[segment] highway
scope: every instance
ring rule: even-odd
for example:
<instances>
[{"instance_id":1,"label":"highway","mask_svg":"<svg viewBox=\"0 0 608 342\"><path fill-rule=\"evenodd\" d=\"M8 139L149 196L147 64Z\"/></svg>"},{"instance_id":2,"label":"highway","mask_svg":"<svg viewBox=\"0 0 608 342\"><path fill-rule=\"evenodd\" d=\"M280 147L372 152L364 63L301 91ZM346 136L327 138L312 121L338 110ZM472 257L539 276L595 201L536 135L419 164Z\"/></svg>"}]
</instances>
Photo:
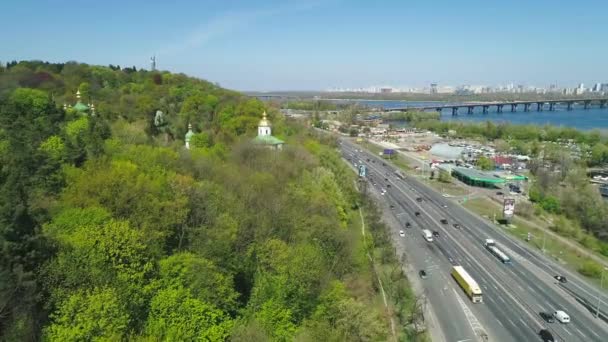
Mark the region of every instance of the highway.
<instances>
[{"instance_id":1,"label":"highway","mask_svg":"<svg viewBox=\"0 0 608 342\"><path fill-rule=\"evenodd\" d=\"M395 168L388 162L367 151L357 152L363 148L345 139L340 139L340 146L343 157L355 164L363 162L371 173L368 177L368 191L388 190L383 197L387 206L392 205L393 216L398 225L392 225L397 248L406 250L409 262L417 268L428 270L429 278L421 280L425 286L427 295L446 338L450 341L475 341L480 334L486 333L491 341L541 341L538 333L541 328L550 329L557 341L608 341L608 324L597 318L574 298L572 293L590 300L597 297L597 290L543 255L531 250L506 234L492 223L471 213L413 177L407 177L403 180L394 175ZM461 264L483 289L484 303L473 304L450 275L451 266ZM493 238L500 248L514 260L513 265L504 265L482 245L486 238ZM552 312L556 310L563 310L571 316L571 324L546 323L538 313L542 311ZM421 235L422 228L437 231L441 235L431 243L426 242ZM561 284L552 277L557 274L565 275L571 280L566 284ZM406 237L402 238L398 233L399 228L406 230ZM453 223L461 224L461 229L454 228ZM449 223L441 224L440 219L446 219ZM411 228L404 228L407 221L411 224Z\"/></svg>"}]
</instances>

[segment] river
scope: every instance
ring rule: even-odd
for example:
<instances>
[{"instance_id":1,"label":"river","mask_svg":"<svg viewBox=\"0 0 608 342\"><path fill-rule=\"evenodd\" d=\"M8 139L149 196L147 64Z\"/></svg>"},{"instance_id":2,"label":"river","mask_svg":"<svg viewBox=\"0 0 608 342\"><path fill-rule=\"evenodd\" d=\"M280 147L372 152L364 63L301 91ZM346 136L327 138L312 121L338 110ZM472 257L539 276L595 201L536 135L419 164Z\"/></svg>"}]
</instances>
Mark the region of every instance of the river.
<instances>
[{"instance_id":1,"label":"river","mask_svg":"<svg viewBox=\"0 0 608 342\"><path fill-rule=\"evenodd\" d=\"M536 106L532 105L530 112L523 112L523 106L519 106L517 112L510 112L510 106L505 106L502 113L496 113L496 106L491 106L487 114L482 114L482 108L478 106L473 114L467 114L466 108L460 108L458 116L453 116L450 109L444 109L441 116L441 120L482 122L486 121L501 122L509 122L515 124L525 124L565 126L572 127L583 130L589 130L593 129L608 130L608 108L600 109L597 104L593 104L590 108L585 110L581 105L575 105L571 111L566 110L565 106L557 105L554 111L549 111L546 105L544 111L540 112L535 111ZM413 107L443 104L453 104L455 103L433 102L395 101L387 101L375 100L367 101L353 100L351 101L365 106L388 109L411 106Z\"/></svg>"}]
</instances>

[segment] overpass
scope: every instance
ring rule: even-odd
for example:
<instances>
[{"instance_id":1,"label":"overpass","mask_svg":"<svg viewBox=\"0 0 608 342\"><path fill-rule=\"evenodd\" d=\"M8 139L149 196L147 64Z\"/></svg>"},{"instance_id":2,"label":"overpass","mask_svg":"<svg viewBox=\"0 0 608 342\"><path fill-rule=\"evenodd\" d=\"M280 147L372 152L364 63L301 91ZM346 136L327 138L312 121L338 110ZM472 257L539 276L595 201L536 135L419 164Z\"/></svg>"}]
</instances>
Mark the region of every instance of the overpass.
<instances>
[{"instance_id":1,"label":"overpass","mask_svg":"<svg viewBox=\"0 0 608 342\"><path fill-rule=\"evenodd\" d=\"M516 112L518 107L523 108L524 113L533 110L541 112L546 109L550 111L554 111L557 105L566 106L566 110L572 110L574 105L582 105L584 109L588 109L593 105L605 109L608 103L608 98L587 98L585 99L569 99L547 100L523 101L490 102L474 103L452 104L445 105L417 106L394 108L386 109L390 111L424 111L433 110L441 112L445 109L451 110L453 116L458 115L459 109L466 109L468 114L473 114L475 108L482 108L482 113L486 115L493 106L497 113L502 113L505 106L510 107L510 112Z\"/></svg>"}]
</instances>

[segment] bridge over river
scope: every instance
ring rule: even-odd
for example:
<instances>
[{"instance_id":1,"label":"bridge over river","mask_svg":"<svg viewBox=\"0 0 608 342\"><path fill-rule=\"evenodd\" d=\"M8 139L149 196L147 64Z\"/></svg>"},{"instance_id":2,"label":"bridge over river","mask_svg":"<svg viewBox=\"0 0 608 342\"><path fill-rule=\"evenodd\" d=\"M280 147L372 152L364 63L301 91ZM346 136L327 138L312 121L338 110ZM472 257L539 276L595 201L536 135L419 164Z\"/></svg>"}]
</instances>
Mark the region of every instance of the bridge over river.
<instances>
[{"instance_id":1,"label":"bridge over river","mask_svg":"<svg viewBox=\"0 0 608 342\"><path fill-rule=\"evenodd\" d=\"M606 108L608 102L608 98L588 98L586 99L569 99L547 100L523 101L489 102L474 103L448 104L424 106L411 106L386 109L390 111L423 111L434 110L441 112L445 109L451 110L453 116L458 115L459 109L466 109L468 114L473 114L475 108L482 108L482 113L486 114L493 106L496 110L500 114L505 106L510 107L510 112L516 112L518 107L523 108L524 113L533 110L538 111L542 111L546 109L550 111L554 111L557 105L565 105L567 110L572 110L574 105L582 105L584 109L588 109L592 106L597 106L600 108Z\"/></svg>"}]
</instances>

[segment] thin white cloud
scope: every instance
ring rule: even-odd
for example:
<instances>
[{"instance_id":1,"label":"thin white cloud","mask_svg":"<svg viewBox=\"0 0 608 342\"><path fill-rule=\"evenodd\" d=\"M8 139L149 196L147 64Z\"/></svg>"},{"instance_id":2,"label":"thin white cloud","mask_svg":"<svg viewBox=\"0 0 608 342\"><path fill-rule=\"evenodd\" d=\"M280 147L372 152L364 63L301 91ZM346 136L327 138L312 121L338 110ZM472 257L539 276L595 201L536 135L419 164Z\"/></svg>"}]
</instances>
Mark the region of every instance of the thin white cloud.
<instances>
[{"instance_id":1,"label":"thin white cloud","mask_svg":"<svg viewBox=\"0 0 608 342\"><path fill-rule=\"evenodd\" d=\"M195 48L203 46L212 40L222 36L225 36L264 18L282 14L296 12L313 9L322 3L320 2L307 2L304 4L298 4L294 5L280 6L270 9L254 10L239 12L231 12L218 16L203 24L196 27L184 38L174 43L163 46L154 54L166 56L178 54Z\"/></svg>"}]
</instances>

